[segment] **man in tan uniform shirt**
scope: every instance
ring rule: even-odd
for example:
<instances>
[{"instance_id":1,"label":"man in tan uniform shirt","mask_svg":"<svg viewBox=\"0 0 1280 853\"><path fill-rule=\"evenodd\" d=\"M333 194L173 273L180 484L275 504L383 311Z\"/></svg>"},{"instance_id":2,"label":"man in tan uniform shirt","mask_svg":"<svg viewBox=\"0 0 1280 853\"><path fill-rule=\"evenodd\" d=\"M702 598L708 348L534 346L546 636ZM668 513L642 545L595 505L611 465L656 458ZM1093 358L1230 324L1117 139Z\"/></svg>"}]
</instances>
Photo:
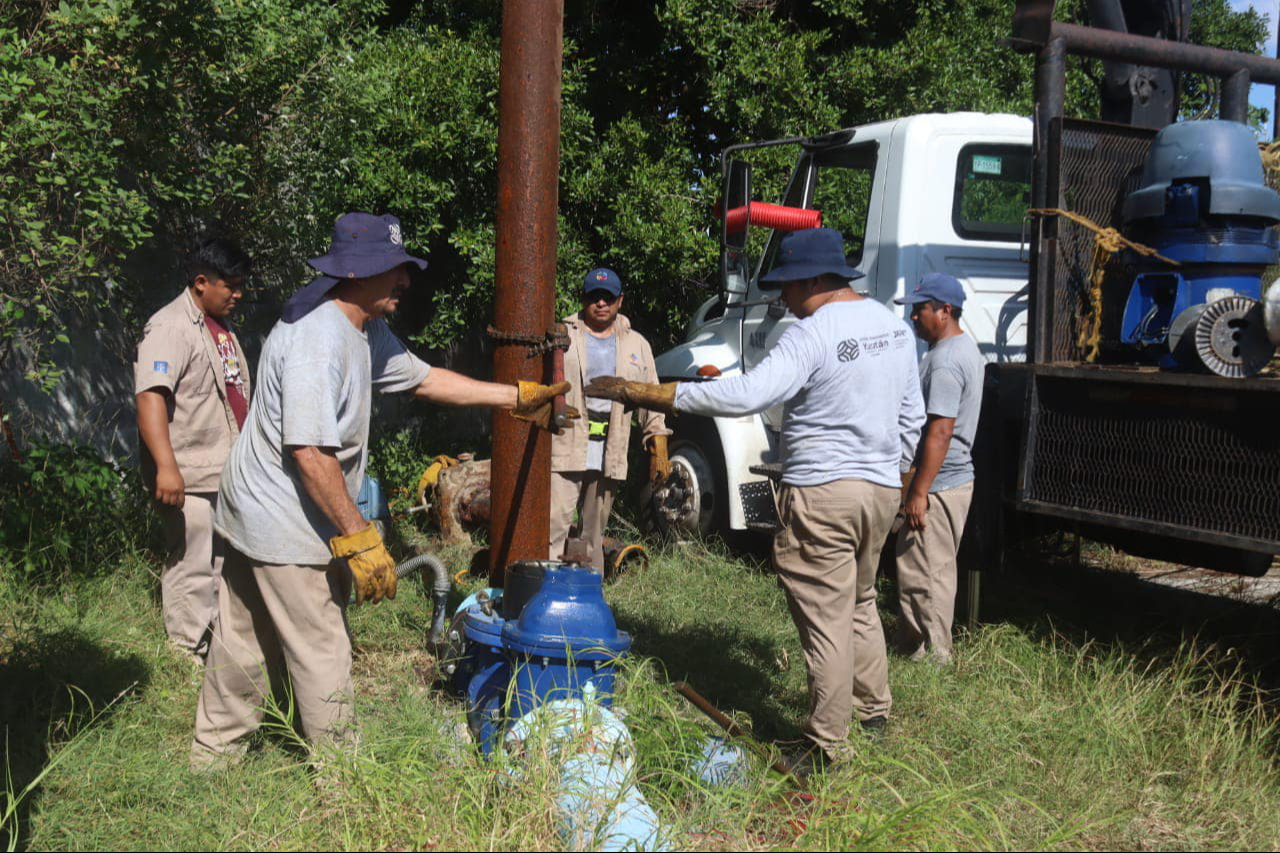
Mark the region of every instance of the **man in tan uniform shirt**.
<instances>
[{"instance_id":1,"label":"man in tan uniform shirt","mask_svg":"<svg viewBox=\"0 0 1280 853\"><path fill-rule=\"evenodd\" d=\"M643 382L657 382L657 373L650 345L620 312L623 299L619 276L608 268L595 268L585 275L582 309L564 318L571 343L565 355L565 379L571 384L566 403L584 415L553 436L549 558L560 559L577 515L576 535L589 543L594 568L604 571L603 537L617 485L626 479L631 417L621 403L585 399L582 388L596 376L614 375ZM658 480L669 473L666 438L670 433L662 413L641 409L637 414L651 458L650 479Z\"/></svg>"},{"instance_id":2,"label":"man in tan uniform shirt","mask_svg":"<svg viewBox=\"0 0 1280 853\"><path fill-rule=\"evenodd\" d=\"M218 238L201 241L186 261L187 288L149 319L138 347L134 373L143 480L158 502L165 533L167 554L161 581L162 604L166 631L173 644L202 662L207 650L207 633L216 614L222 550L212 525L221 470L247 414L250 391L249 368L239 341L227 321L236 306L251 259L233 243Z\"/></svg>"}]
</instances>

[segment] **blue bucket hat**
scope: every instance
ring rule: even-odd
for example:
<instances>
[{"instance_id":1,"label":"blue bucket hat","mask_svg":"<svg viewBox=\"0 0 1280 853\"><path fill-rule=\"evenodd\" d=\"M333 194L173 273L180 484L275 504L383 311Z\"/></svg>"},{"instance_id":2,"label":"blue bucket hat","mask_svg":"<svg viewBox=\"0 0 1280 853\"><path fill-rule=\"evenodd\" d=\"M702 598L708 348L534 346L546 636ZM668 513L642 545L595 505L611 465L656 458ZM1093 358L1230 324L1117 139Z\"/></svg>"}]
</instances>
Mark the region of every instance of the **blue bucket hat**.
<instances>
[{"instance_id":1,"label":"blue bucket hat","mask_svg":"<svg viewBox=\"0 0 1280 853\"><path fill-rule=\"evenodd\" d=\"M962 308L966 297L963 286L957 278L944 273L932 272L924 275L910 294L894 299L895 303L901 305L913 305L933 300L951 305L956 308Z\"/></svg>"},{"instance_id":2,"label":"blue bucket hat","mask_svg":"<svg viewBox=\"0 0 1280 853\"><path fill-rule=\"evenodd\" d=\"M344 214L335 221L329 251L324 255L309 260L308 264L322 274L292 295L282 309L282 320L287 323L293 323L305 316L321 304L327 294L340 280L366 278L377 275L407 263L415 264L421 271L429 265L425 260L408 255L404 248L399 220L393 216L353 212Z\"/></svg>"},{"instance_id":3,"label":"blue bucket hat","mask_svg":"<svg viewBox=\"0 0 1280 853\"><path fill-rule=\"evenodd\" d=\"M767 283L780 287L783 282L803 280L826 274L852 280L863 278L865 274L848 265L842 235L835 229L825 227L799 230L784 236L779 247L776 267L759 279L762 287Z\"/></svg>"},{"instance_id":4,"label":"blue bucket hat","mask_svg":"<svg viewBox=\"0 0 1280 853\"><path fill-rule=\"evenodd\" d=\"M612 270L608 268L596 268L588 272L584 278L583 294L589 293L596 290L603 290L615 297L621 295L621 282L619 276Z\"/></svg>"}]
</instances>

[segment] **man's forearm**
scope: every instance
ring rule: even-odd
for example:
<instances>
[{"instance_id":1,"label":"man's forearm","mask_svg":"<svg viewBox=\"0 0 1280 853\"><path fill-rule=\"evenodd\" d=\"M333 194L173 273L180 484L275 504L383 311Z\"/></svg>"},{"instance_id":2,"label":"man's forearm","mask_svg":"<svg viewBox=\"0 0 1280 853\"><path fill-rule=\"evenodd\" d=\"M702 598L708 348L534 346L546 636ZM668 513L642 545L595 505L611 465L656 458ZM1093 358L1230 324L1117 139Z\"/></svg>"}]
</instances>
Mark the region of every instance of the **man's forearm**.
<instances>
[{"instance_id":1,"label":"man's forearm","mask_svg":"<svg viewBox=\"0 0 1280 853\"><path fill-rule=\"evenodd\" d=\"M947 424L931 419L926 425L917 460L916 473L910 487L910 495L921 496L927 495L940 469L948 451L953 432L950 424L954 422L949 418Z\"/></svg>"},{"instance_id":2,"label":"man's forearm","mask_svg":"<svg viewBox=\"0 0 1280 853\"><path fill-rule=\"evenodd\" d=\"M140 437L158 469L177 469L177 464L170 438L166 400L161 393L154 391L144 391L136 395L137 421Z\"/></svg>"},{"instance_id":3,"label":"man's forearm","mask_svg":"<svg viewBox=\"0 0 1280 853\"><path fill-rule=\"evenodd\" d=\"M307 494L343 535L362 530L367 524L348 492L339 462L331 451L318 447L292 447L292 456L296 463L303 486Z\"/></svg>"},{"instance_id":4,"label":"man's forearm","mask_svg":"<svg viewBox=\"0 0 1280 853\"><path fill-rule=\"evenodd\" d=\"M510 409L515 408L517 401L517 386L478 380L441 368L432 368L425 379L414 391L415 398L429 402L459 406L480 406Z\"/></svg>"}]
</instances>

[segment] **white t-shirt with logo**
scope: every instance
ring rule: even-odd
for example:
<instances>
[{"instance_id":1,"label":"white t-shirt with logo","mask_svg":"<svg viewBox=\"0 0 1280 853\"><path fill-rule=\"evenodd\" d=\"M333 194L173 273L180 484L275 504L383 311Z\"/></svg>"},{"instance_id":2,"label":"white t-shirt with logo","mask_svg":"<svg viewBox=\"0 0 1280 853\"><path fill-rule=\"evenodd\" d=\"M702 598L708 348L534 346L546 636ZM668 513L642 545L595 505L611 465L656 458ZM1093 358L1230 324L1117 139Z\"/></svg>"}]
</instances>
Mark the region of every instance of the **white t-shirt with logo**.
<instances>
[{"instance_id":1,"label":"white t-shirt with logo","mask_svg":"<svg viewBox=\"0 0 1280 853\"><path fill-rule=\"evenodd\" d=\"M793 323L760 364L745 374L701 383L680 383L675 400L676 411L715 416L737 416L760 412L785 401L780 460L783 465L783 483L799 486L818 485L852 477L887 486L900 487L900 472L910 467L926 416L918 376L915 336L905 322L873 299L829 303L810 316Z\"/></svg>"}]
</instances>

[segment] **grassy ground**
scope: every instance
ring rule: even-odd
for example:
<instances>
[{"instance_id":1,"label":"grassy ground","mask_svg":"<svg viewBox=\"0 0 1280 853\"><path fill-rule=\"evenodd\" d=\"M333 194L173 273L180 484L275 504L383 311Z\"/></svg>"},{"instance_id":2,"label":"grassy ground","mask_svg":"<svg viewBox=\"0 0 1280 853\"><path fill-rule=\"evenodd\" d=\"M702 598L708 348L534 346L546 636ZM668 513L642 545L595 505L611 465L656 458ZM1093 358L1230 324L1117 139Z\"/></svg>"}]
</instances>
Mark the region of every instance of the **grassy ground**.
<instances>
[{"instance_id":1,"label":"grassy ground","mask_svg":"<svg viewBox=\"0 0 1280 853\"><path fill-rule=\"evenodd\" d=\"M812 802L798 799L758 761L742 787L708 788L687 770L712 727L668 686L683 677L764 741L794 737L804 704L804 665L778 588L761 567L697 545L659 550L647 571L626 577L607 591L620 623L636 637L618 698L637 743L637 781L679 849L957 849L1275 849L1280 835L1280 781L1275 766L1272 714L1219 658L1165 649L1158 666L1123 649L1070 642L1041 622L991 624L960 639L953 669L893 659L894 718L889 738L878 745L858 740L848 760L814 783ZM338 785L316 791L298 745L282 724L271 727L246 763L211 777L191 775L186 760L199 676L165 645L147 564L138 560L103 578L32 596L0 581L0 718L8 728L7 758L14 792L40 780L6 825L18 846L32 849L251 848L523 849L564 847L556 830L554 771L536 764L514 782L457 740L462 708L428 684L434 661L422 649L431 604L416 583L406 583L396 601L352 611L363 747L337 765Z\"/></svg>"}]
</instances>

